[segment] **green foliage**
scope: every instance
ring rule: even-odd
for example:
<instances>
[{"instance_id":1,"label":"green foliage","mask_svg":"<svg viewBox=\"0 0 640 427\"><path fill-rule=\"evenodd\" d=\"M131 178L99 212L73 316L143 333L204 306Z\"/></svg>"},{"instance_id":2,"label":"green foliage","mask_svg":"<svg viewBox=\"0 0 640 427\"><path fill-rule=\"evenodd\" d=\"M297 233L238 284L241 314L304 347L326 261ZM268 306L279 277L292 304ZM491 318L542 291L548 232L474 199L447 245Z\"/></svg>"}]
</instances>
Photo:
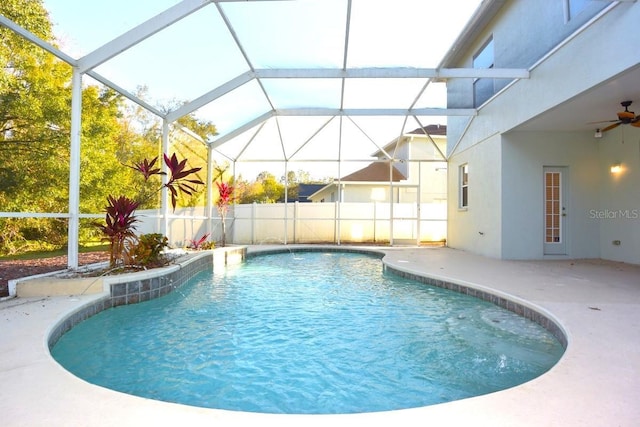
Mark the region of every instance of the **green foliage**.
<instances>
[{"instance_id":1,"label":"green foliage","mask_svg":"<svg viewBox=\"0 0 640 427\"><path fill-rule=\"evenodd\" d=\"M135 240L131 242L127 252L128 260L128 264L131 265L146 267L155 267L163 265L166 263L165 257L163 255L163 250L169 246L167 237L158 233L142 234Z\"/></svg>"},{"instance_id":2,"label":"green foliage","mask_svg":"<svg viewBox=\"0 0 640 427\"><path fill-rule=\"evenodd\" d=\"M0 26L0 91L0 152L3 156L3 162L0 166L0 201L3 211L44 212L64 212L68 210L69 152L70 141L71 67L4 27ZM133 182L133 174L119 174L118 161L114 161L114 153L120 152L121 141L126 138L126 129L119 123L121 99L114 91L86 85L83 89L83 104L81 138L82 145L80 187L81 212L98 212L110 190L125 188ZM15 221L0 221L0 235L9 236L0 241L0 253L32 249L34 238L58 246L65 245L67 237L67 220L20 219ZM51 23L41 1L25 0L6 0L0 3L0 13L50 43L54 44ZM92 231L84 227L81 240L91 238Z\"/></svg>"},{"instance_id":3,"label":"green foliage","mask_svg":"<svg viewBox=\"0 0 640 427\"><path fill-rule=\"evenodd\" d=\"M61 246L65 242L44 240L40 239L41 230L47 230L56 227L61 227L66 230L66 223L60 220L45 219L37 218L30 218L21 220L14 218L0 218L0 250L0 255L6 256L33 251L51 250ZM52 226L52 221L55 222Z\"/></svg>"},{"instance_id":4,"label":"green foliage","mask_svg":"<svg viewBox=\"0 0 640 427\"><path fill-rule=\"evenodd\" d=\"M0 166L0 192L3 196L3 210L48 211L60 211L67 199L68 190L66 184L67 180L59 179L63 174L68 176L68 147L70 116L69 110L70 92L67 83L71 75L71 68L8 29L0 26L0 64L4 64L0 71L0 153L3 157L3 162ZM0 3L0 13L44 39L51 42L51 25L41 1L9 0Z\"/></svg>"},{"instance_id":5,"label":"green foliage","mask_svg":"<svg viewBox=\"0 0 640 427\"><path fill-rule=\"evenodd\" d=\"M250 203L275 203L280 200L284 200L284 185L278 182L276 178L272 173L263 170L257 177L255 183L238 183L238 186L241 190L238 196L238 202L243 204Z\"/></svg>"},{"instance_id":6,"label":"green foliage","mask_svg":"<svg viewBox=\"0 0 640 427\"><path fill-rule=\"evenodd\" d=\"M3 161L0 168L0 210L16 212L64 212L68 210L70 141L71 67L4 27L0 27L0 146ZM137 109L126 108L123 98L112 90L85 84L83 88L81 142L80 209L82 213L94 213L102 210L105 198L110 194L133 190L134 200L143 200L146 207L155 207L159 198L157 188L151 189L143 185L134 171L123 171L121 165L131 158L152 157L159 154L160 140L157 123ZM10 253L42 247L42 243L57 246L65 245L67 237L67 220L37 219L0 219L0 253ZM41 0L5 0L0 3L0 13L53 45L52 26ZM95 239L95 228L82 227L80 241Z\"/></svg>"}]
</instances>

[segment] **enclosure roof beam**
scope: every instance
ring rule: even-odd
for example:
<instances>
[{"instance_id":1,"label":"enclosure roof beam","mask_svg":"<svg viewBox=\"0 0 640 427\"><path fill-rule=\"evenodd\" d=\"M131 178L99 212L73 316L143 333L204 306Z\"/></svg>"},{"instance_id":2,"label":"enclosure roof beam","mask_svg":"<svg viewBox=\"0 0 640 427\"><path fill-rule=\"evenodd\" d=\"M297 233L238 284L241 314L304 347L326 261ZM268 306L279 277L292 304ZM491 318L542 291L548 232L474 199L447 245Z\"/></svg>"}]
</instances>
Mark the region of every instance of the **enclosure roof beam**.
<instances>
[{"instance_id":1,"label":"enclosure roof beam","mask_svg":"<svg viewBox=\"0 0 640 427\"><path fill-rule=\"evenodd\" d=\"M368 68L326 69L305 68L291 69L255 69L256 78L425 78L438 79L461 78L493 78L516 79L529 79L529 71L525 69L497 68L480 69L476 68L422 68L400 67L387 68L367 67Z\"/></svg>"},{"instance_id":2,"label":"enclosure roof beam","mask_svg":"<svg viewBox=\"0 0 640 427\"><path fill-rule=\"evenodd\" d=\"M274 111L271 110L266 113L246 123L238 128L227 134L221 137L210 143L214 149L216 148L248 130L257 125L267 120L275 115Z\"/></svg>"},{"instance_id":3,"label":"enclosure roof beam","mask_svg":"<svg viewBox=\"0 0 640 427\"><path fill-rule=\"evenodd\" d=\"M96 67L157 33L167 27L202 8L210 4L211 0L184 0L179 3L171 7L96 49L92 52L79 59L78 64L81 72L86 72Z\"/></svg>"},{"instance_id":4,"label":"enclosure roof beam","mask_svg":"<svg viewBox=\"0 0 640 427\"><path fill-rule=\"evenodd\" d=\"M78 62L80 71L84 73L98 66L141 42L189 15L212 3L247 1L249 0L181 0L181 2L169 8L132 29L124 33L81 58ZM250 0L248 1L277 1L275 0Z\"/></svg>"},{"instance_id":5,"label":"enclosure roof beam","mask_svg":"<svg viewBox=\"0 0 640 427\"><path fill-rule=\"evenodd\" d=\"M0 25L8 28L19 35L65 62L73 66L77 66L77 60L66 54L61 51L49 43L43 40L31 32L25 29L2 15L0 15Z\"/></svg>"},{"instance_id":6,"label":"enclosure roof beam","mask_svg":"<svg viewBox=\"0 0 640 427\"><path fill-rule=\"evenodd\" d=\"M279 109L275 110L275 114L279 116L404 116L408 115L423 116L473 116L477 115L477 109L455 109L433 108L399 109L343 109L321 108L294 108L290 109Z\"/></svg>"},{"instance_id":7,"label":"enclosure roof beam","mask_svg":"<svg viewBox=\"0 0 640 427\"><path fill-rule=\"evenodd\" d=\"M196 99L183 105L175 110L167 114L167 120L171 122L191 113L228 93L252 80L254 76L254 72L247 72L210 91Z\"/></svg>"},{"instance_id":8,"label":"enclosure roof beam","mask_svg":"<svg viewBox=\"0 0 640 427\"><path fill-rule=\"evenodd\" d=\"M291 78L419 78L437 79L458 78L509 78L528 79L530 74L527 70L515 69L475 69L471 68L449 69L405 68L363 68L339 69L258 69L246 72L192 101L187 103L166 115L167 121L172 122L199 109L254 79ZM456 114L454 110L448 110L443 113L453 112L451 115L470 115L467 113ZM437 114L426 113L418 115L443 115L442 110Z\"/></svg>"},{"instance_id":9,"label":"enclosure roof beam","mask_svg":"<svg viewBox=\"0 0 640 427\"><path fill-rule=\"evenodd\" d=\"M165 118L166 114L162 112L155 107L149 104L113 82L97 73L94 71L90 71L85 73L97 81L114 90L131 101L135 103L144 108L150 112L161 118Z\"/></svg>"},{"instance_id":10,"label":"enclosure roof beam","mask_svg":"<svg viewBox=\"0 0 640 427\"><path fill-rule=\"evenodd\" d=\"M241 134L247 130L274 116L348 116L405 116L409 115L420 116L477 116L477 110L473 109L446 109L434 108L412 109L341 109L319 108L294 108L290 109L279 109L270 111L235 129L229 133L213 141L208 142L215 148L216 148Z\"/></svg>"}]
</instances>

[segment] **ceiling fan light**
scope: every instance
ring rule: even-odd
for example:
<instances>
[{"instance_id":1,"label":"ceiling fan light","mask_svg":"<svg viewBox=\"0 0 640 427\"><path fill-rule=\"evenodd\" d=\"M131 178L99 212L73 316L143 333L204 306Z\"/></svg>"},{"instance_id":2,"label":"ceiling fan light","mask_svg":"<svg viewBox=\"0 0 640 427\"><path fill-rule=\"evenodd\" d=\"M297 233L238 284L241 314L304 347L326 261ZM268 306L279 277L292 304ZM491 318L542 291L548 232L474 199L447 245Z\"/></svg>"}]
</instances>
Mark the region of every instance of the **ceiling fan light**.
<instances>
[{"instance_id":1,"label":"ceiling fan light","mask_svg":"<svg viewBox=\"0 0 640 427\"><path fill-rule=\"evenodd\" d=\"M597 129L594 135L595 138L602 138L603 135L601 130L599 129Z\"/></svg>"}]
</instances>

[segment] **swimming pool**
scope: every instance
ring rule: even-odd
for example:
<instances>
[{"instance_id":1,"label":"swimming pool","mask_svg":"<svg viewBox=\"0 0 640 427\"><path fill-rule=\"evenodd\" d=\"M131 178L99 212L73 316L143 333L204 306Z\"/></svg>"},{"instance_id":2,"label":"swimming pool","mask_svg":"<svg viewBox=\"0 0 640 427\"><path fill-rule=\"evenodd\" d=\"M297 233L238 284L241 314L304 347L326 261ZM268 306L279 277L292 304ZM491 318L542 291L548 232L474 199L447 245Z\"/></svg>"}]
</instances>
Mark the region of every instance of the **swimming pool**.
<instances>
[{"instance_id":1,"label":"swimming pool","mask_svg":"<svg viewBox=\"0 0 640 427\"><path fill-rule=\"evenodd\" d=\"M80 324L64 335L52 349L52 354L67 369L90 382L134 395L198 406L257 412L290 413L345 413L378 411L423 406L487 393L520 384L544 373L559 359L564 347L543 327L485 301L384 273L379 258L351 253L290 252L251 258L244 264L213 274L201 273L187 285L164 297L148 302L107 310Z\"/></svg>"}]
</instances>

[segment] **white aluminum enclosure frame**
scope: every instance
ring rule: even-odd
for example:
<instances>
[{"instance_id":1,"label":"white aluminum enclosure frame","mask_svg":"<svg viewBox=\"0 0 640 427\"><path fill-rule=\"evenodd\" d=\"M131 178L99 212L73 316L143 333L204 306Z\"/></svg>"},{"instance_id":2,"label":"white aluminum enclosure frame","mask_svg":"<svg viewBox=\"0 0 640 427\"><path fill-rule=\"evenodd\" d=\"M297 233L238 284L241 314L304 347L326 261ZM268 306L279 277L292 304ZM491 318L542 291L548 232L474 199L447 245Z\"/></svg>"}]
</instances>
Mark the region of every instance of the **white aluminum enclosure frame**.
<instances>
[{"instance_id":1,"label":"white aluminum enclosure frame","mask_svg":"<svg viewBox=\"0 0 640 427\"><path fill-rule=\"evenodd\" d=\"M142 107L161 119L163 132L162 141L163 151L167 152L169 141L169 127L178 119L189 114L250 82L257 82L272 108L260 116L243 124L214 141L202 141L209 145L207 196L207 214L211 219L213 195L210 188L212 151L250 129L263 123L271 117L286 116L315 116L338 117L342 123L343 117L366 116L399 116L410 117L427 116L473 116L477 114L476 109L416 108L416 104L430 83L451 78L488 78L529 79L529 71L522 69L482 69L412 68L408 67L347 68L352 0L346 0L347 11L342 68L328 69L324 68L262 69L254 67L230 21L221 6L223 2L271 2L280 0L183 0L80 58L74 58L6 18L0 15L0 25L8 28L71 66L73 70L70 153L69 194L69 209L67 214L0 213L0 217L47 217L68 218L68 268L78 269L79 223L81 217L88 216L80 213L80 158L81 100L83 76L87 75ZM249 70L172 111L163 112L96 72L97 67L168 27L210 5L216 8L248 65ZM346 79L425 79L424 85L408 108L364 108L352 109L344 108L344 88ZM268 79L341 79L342 91L339 108L320 108L314 107L277 109L273 104L263 82ZM162 224L164 233L167 227L169 210L166 187L162 192L161 208L164 213ZM337 159L339 169L342 159ZM496 0L481 3L491 3Z\"/></svg>"}]
</instances>

